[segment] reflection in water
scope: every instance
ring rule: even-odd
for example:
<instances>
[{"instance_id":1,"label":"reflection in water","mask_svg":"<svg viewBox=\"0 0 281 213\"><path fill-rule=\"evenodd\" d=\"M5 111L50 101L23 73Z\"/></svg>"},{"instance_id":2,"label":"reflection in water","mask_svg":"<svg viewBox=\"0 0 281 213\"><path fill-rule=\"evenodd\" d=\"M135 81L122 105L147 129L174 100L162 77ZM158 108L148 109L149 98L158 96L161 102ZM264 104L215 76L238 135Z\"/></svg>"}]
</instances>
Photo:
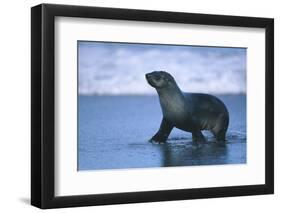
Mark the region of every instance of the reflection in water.
<instances>
[{"instance_id":1,"label":"reflection in water","mask_svg":"<svg viewBox=\"0 0 281 213\"><path fill-rule=\"evenodd\" d=\"M245 135L234 132L230 132L227 137L227 141L225 145L217 144L214 138L208 138L208 142L199 148L192 146L191 138L177 137L169 139L167 143L160 146L159 151L162 157L162 166L178 166L201 165L213 165L237 163L246 163L246 139Z\"/></svg>"},{"instance_id":2,"label":"reflection in water","mask_svg":"<svg viewBox=\"0 0 281 213\"><path fill-rule=\"evenodd\" d=\"M177 144L172 144L168 143L161 147L162 155L163 153L162 160L162 166L180 166L197 165L220 164L224 164L228 163L227 160L227 146L221 146L215 143L205 144L201 147L197 148L191 145Z\"/></svg>"}]
</instances>

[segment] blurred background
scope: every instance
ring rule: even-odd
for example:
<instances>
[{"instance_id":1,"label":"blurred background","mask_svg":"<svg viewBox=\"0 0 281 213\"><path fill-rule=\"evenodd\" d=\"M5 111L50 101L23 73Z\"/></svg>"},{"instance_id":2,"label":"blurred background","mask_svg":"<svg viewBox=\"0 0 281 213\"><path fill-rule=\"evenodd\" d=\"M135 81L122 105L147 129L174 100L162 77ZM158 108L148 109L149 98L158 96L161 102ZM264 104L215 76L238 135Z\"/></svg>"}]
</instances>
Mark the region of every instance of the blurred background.
<instances>
[{"instance_id":1,"label":"blurred background","mask_svg":"<svg viewBox=\"0 0 281 213\"><path fill-rule=\"evenodd\" d=\"M79 41L78 44L79 55L78 53L79 79L79 95L109 95L132 94L155 94L155 90L150 87L146 82L143 74L156 70L163 70L172 74L182 90L188 92L200 92L218 94L242 94L246 93L246 48L207 47L178 45L167 45L122 43L100 42L93 42Z\"/></svg>"}]
</instances>

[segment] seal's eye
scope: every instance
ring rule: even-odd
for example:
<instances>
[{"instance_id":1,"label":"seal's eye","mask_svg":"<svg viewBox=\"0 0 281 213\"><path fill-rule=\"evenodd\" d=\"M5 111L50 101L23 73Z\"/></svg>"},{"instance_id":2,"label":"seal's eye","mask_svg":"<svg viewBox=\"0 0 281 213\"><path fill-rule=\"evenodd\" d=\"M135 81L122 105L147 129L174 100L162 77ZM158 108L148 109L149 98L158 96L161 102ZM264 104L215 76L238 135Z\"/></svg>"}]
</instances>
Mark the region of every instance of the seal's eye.
<instances>
[{"instance_id":1,"label":"seal's eye","mask_svg":"<svg viewBox=\"0 0 281 213\"><path fill-rule=\"evenodd\" d=\"M153 78L157 81L161 79L161 76L157 75Z\"/></svg>"}]
</instances>

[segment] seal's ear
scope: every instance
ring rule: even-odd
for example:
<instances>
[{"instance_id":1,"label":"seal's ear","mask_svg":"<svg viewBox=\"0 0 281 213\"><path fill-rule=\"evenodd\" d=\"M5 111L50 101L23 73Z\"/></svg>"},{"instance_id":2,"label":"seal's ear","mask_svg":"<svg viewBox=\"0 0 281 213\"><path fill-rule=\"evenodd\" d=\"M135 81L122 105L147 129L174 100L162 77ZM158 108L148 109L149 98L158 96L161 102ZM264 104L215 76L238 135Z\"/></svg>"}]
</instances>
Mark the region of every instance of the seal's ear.
<instances>
[{"instance_id":1,"label":"seal's ear","mask_svg":"<svg viewBox=\"0 0 281 213\"><path fill-rule=\"evenodd\" d=\"M169 78L165 77L165 80L169 85L173 83L171 82L173 82L171 78Z\"/></svg>"},{"instance_id":2,"label":"seal's ear","mask_svg":"<svg viewBox=\"0 0 281 213\"><path fill-rule=\"evenodd\" d=\"M167 75L166 77L165 75L165 78L168 83L172 83L174 80L172 76L171 75Z\"/></svg>"}]
</instances>

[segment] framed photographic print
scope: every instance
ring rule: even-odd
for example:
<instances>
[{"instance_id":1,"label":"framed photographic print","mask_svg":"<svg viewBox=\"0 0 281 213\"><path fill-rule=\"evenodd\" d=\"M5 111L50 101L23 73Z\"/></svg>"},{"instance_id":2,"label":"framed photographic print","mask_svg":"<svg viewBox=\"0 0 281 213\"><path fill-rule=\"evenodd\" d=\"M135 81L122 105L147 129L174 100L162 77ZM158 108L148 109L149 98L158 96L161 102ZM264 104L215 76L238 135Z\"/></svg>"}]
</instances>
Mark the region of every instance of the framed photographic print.
<instances>
[{"instance_id":1,"label":"framed photographic print","mask_svg":"<svg viewBox=\"0 0 281 213\"><path fill-rule=\"evenodd\" d=\"M32 132L31 143L31 204L41 208L51 208L175 200L265 194L271 194L274 190L274 84L274 20L269 18L244 17L140 10L119 9L95 7L43 4L31 8L31 59Z\"/></svg>"}]
</instances>

